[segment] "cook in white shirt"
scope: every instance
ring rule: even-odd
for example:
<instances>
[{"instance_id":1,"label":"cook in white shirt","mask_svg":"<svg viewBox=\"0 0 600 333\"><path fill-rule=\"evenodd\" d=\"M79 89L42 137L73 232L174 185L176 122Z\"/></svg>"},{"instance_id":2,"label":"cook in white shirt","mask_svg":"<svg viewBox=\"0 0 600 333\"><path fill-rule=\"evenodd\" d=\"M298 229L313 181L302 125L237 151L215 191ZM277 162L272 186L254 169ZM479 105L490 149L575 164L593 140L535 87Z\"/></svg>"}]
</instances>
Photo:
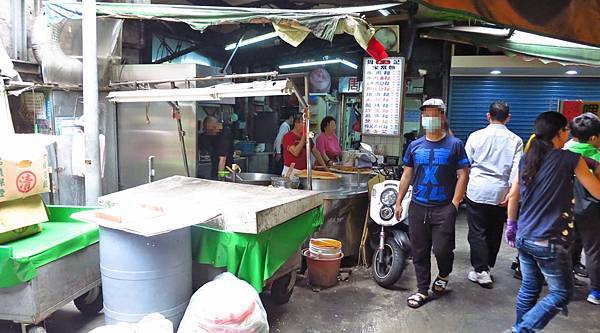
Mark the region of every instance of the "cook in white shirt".
<instances>
[{"instance_id":1,"label":"cook in white shirt","mask_svg":"<svg viewBox=\"0 0 600 333\"><path fill-rule=\"evenodd\" d=\"M278 174L282 172L283 165L282 150L282 143L284 135L291 130L291 125L293 125L294 113L289 110L291 109L283 109L281 115L285 120L281 124L279 128L278 133L274 142L274 149L275 153L274 160L274 168L273 173Z\"/></svg>"}]
</instances>

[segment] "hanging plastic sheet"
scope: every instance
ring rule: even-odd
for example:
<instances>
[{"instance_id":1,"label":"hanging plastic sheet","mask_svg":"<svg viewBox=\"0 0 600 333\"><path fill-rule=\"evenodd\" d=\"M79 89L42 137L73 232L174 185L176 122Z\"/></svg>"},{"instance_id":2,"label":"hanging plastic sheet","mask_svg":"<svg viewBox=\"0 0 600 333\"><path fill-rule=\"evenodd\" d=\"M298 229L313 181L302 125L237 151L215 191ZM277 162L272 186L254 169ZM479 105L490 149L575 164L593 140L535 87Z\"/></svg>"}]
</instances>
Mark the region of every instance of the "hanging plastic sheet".
<instances>
[{"instance_id":1,"label":"hanging plastic sheet","mask_svg":"<svg viewBox=\"0 0 600 333\"><path fill-rule=\"evenodd\" d=\"M161 20L171 22L182 22L187 24L195 30L204 31L207 27L223 24L240 24L244 23L259 24L271 23L280 38L293 46L297 46L311 33L318 38L331 41L336 34L346 33L352 35L360 46L376 59L380 60L387 57L384 47L374 37L374 29L359 14L363 12L375 11L396 6L399 4L384 4L372 6L309 10L300 10L253 8L193 6L144 4L102 3L98 3L96 7L97 15L116 18ZM66 20L80 20L82 16L82 6L81 2L65 1L46 2L46 11L50 24L58 24Z\"/></svg>"}]
</instances>

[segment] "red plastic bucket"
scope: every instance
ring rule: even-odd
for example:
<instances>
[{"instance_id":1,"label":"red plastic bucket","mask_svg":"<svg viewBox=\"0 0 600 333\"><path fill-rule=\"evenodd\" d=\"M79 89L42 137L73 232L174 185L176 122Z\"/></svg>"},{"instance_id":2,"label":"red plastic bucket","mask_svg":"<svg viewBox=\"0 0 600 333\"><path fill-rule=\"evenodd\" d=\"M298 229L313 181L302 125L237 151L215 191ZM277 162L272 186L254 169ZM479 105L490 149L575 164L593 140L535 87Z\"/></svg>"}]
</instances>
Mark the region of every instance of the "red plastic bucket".
<instances>
[{"instance_id":1,"label":"red plastic bucket","mask_svg":"<svg viewBox=\"0 0 600 333\"><path fill-rule=\"evenodd\" d=\"M318 257L311 253L309 249L305 249L301 251L307 262L308 279L311 285L323 288L328 288L336 285L338 281L337 277L339 272L341 260L344 256L341 252L337 258L330 258Z\"/></svg>"}]
</instances>

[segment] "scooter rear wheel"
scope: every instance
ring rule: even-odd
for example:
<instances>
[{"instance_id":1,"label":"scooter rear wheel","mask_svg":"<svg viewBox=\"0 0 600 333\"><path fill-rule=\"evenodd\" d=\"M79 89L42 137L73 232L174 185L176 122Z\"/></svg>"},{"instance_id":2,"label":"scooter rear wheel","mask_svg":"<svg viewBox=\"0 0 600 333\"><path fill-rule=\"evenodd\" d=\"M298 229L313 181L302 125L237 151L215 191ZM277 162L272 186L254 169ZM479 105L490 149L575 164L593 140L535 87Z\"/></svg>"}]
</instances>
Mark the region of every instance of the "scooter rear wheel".
<instances>
[{"instance_id":1,"label":"scooter rear wheel","mask_svg":"<svg viewBox=\"0 0 600 333\"><path fill-rule=\"evenodd\" d=\"M373 259L371 269L374 280L381 286L385 288L392 287L399 279L404 271L407 254L394 240L386 239L383 251L377 249L373 255Z\"/></svg>"}]
</instances>

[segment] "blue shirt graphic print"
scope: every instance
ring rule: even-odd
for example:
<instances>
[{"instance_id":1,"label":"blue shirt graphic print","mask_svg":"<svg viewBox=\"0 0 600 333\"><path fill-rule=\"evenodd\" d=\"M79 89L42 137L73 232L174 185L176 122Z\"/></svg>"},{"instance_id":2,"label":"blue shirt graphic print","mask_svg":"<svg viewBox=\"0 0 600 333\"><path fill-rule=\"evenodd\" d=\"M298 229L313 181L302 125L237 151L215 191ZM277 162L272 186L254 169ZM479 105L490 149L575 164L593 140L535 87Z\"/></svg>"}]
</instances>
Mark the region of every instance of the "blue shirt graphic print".
<instances>
[{"instance_id":1,"label":"blue shirt graphic print","mask_svg":"<svg viewBox=\"0 0 600 333\"><path fill-rule=\"evenodd\" d=\"M449 135L437 142L430 142L424 136L413 142L408 146L403 159L404 165L413 168L413 177L412 181L413 191L413 200L417 203L426 206L443 206L451 203L454 193L457 180L456 170L470 166L463 143L460 139Z\"/></svg>"}]
</instances>

